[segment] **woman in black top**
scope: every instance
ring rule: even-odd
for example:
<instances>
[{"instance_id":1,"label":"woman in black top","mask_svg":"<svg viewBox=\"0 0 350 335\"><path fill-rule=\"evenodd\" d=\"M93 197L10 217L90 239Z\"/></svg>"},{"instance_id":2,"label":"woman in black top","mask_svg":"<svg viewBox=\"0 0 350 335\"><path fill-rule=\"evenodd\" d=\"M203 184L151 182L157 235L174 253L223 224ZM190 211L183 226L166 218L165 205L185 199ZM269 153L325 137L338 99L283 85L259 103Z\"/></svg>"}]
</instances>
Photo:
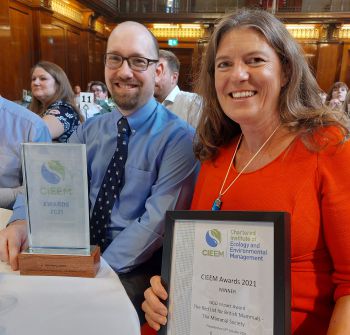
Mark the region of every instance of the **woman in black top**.
<instances>
[{"instance_id":1,"label":"woman in black top","mask_svg":"<svg viewBox=\"0 0 350 335\"><path fill-rule=\"evenodd\" d=\"M32 101L29 107L34 112L43 118L47 125L54 142L66 142L71 135L83 120L82 116L76 107L74 101L74 94L68 79L64 71L56 64L46 61L41 61L32 68L31 75L31 79Z\"/></svg>"}]
</instances>

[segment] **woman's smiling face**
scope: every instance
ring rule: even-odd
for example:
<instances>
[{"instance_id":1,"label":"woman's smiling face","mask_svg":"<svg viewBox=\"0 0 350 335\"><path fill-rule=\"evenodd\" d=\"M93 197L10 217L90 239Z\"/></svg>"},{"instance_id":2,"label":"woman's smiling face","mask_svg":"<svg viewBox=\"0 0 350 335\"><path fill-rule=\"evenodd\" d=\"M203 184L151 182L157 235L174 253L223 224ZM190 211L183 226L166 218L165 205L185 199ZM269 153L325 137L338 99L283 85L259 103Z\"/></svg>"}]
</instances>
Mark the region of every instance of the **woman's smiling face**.
<instances>
[{"instance_id":1,"label":"woman's smiling face","mask_svg":"<svg viewBox=\"0 0 350 335\"><path fill-rule=\"evenodd\" d=\"M40 67L36 67L32 73L31 88L33 96L37 98L41 102L45 104L46 103L51 100L55 93L56 89L56 84L55 79L51 76L52 75Z\"/></svg>"},{"instance_id":2,"label":"woman's smiling face","mask_svg":"<svg viewBox=\"0 0 350 335\"><path fill-rule=\"evenodd\" d=\"M222 109L229 118L241 125L265 122L270 122L279 117L279 98L281 89L286 83L286 78L283 71L280 59L275 51L267 42L263 35L250 28L240 28L231 30L224 34L219 43L215 61L215 84L217 96Z\"/></svg>"}]
</instances>

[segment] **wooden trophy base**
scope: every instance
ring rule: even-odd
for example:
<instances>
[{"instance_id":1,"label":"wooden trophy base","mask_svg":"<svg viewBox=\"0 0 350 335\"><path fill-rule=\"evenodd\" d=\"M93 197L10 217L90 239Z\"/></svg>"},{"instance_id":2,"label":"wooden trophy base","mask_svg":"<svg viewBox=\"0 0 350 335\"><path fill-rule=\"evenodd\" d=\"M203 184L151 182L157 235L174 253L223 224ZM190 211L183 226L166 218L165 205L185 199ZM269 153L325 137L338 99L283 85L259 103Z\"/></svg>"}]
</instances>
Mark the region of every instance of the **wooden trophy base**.
<instances>
[{"instance_id":1,"label":"wooden trophy base","mask_svg":"<svg viewBox=\"0 0 350 335\"><path fill-rule=\"evenodd\" d=\"M19 255L19 269L21 275L32 275L55 276L89 277L95 277L100 267L100 248L97 246L91 246L91 251L90 255L68 255L46 254L39 254L24 252Z\"/></svg>"}]
</instances>

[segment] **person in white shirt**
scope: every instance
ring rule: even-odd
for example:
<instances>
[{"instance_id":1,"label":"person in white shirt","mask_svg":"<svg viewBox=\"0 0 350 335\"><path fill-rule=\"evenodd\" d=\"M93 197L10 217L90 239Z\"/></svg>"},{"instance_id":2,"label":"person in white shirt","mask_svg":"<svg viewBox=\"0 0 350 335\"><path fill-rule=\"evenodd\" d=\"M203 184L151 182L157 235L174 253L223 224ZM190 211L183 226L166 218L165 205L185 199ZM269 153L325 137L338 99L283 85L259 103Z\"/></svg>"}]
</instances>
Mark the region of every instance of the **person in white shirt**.
<instances>
[{"instance_id":1,"label":"person in white shirt","mask_svg":"<svg viewBox=\"0 0 350 335\"><path fill-rule=\"evenodd\" d=\"M177 84L179 75L180 63L177 57L173 52L166 50L160 50L159 55L159 59L158 70L161 74L156 79L154 97L168 109L186 121L196 129L202 104L202 100L200 96L194 93L183 91L181 91Z\"/></svg>"}]
</instances>

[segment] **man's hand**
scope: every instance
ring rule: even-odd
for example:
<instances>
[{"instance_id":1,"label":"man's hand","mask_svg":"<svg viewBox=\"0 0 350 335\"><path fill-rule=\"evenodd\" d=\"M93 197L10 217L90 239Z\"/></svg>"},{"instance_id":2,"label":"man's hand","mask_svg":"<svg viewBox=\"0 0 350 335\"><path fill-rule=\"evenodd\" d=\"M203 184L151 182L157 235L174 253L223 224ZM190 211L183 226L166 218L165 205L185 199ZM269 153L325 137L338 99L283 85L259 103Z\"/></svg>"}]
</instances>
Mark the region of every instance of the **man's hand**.
<instances>
[{"instance_id":1,"label":"man's hand","mask_svg":"<svg viewBox=\"0 0 350 335\"><path fill-rule=\"evenodd\" d=\"M27 231L27 225L26 221L22 220L18 220L13 222L6 228L0 231L0 260L6 262L11 266L12 270L18 270L18 254L28 246Z\"/></svg>"}]
</instances>

